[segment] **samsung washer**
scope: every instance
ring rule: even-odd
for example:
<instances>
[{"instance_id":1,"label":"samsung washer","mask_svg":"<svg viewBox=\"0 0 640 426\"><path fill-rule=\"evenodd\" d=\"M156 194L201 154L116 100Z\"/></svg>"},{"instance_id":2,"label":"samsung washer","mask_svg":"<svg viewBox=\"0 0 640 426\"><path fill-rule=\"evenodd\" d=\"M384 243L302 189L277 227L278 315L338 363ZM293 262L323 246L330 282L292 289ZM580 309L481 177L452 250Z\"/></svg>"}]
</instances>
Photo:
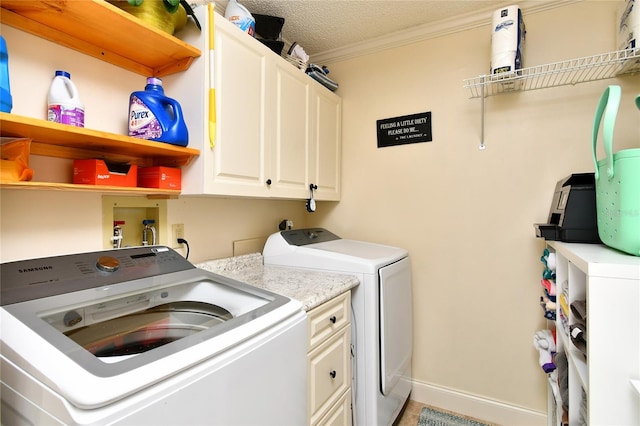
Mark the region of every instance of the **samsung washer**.
<instances>
[{"instance_id":1,"label":"samsung washer","mask_svg":"<svg viewBox=\"0 0 640 426\"><path fill-rule=\"evenodd\" d=\"M354 420L356 425L392 425L408 398L411 388L412 324L411 271L409 254L404 249L362 241L343 239L322 228L283 231L272 235L267 240L263 253L265 264L354 274L360 279L360 285L352 289L352 307L354 324L352 348L355 355L354 372Z\"/></svg>"},{"instance_id":2,"label":"samsung washer","mask_svg":"<svg viewBox=\"0 0 640 426\"><path fill-rule=\"evenodd\" d=\"M1 422L6 425L35 424L227 425L231 424L266 425L304 424L307 414L306 317L299 302L195 267L168 247L154 246L70 255L1 264L1 305L0 363L2 414Z\"/></svg>"}]
</instances>

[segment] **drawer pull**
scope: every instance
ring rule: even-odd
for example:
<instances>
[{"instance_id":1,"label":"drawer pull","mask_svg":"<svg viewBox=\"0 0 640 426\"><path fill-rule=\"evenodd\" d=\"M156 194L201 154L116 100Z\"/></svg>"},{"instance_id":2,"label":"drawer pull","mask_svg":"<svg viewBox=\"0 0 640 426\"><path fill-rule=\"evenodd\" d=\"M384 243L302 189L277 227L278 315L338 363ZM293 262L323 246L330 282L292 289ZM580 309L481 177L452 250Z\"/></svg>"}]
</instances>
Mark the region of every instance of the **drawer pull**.
<instances>
[{"instance_id":1,"label":"drawer pull","mask_svg":"<svg viewBox=\"0 0 640 426\"><path fill-rule=\"evenodd\" d=\"M335 324L337 320L336 316L333 316L329 318L329 321L334 324Z\"/></svg>"},{"instance_id":2,"label":"drawer pull","mask_svg":"<svg viewBox=\"0 0 640 426\"><path fill-rule=\"evenodd\" d=\"M332 370L332 372L331 370L329 374L333 380L334 379L336 378L336 374L337 374L335 370Z\"/></svg>"}]
</instances>

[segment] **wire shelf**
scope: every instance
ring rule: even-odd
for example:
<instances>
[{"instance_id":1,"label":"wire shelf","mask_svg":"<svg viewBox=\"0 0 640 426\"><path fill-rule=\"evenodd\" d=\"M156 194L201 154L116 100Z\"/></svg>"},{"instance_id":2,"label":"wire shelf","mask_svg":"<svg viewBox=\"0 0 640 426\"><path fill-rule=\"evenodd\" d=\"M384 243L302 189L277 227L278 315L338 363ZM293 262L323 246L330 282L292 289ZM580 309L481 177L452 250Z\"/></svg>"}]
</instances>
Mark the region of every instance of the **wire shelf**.
<instances>
[{"instance_id":1,"label":"wire shelf","mask_svg":"<svg viewBox=\"0 0 640 426\"><path fill-rule=\"evenodd\" d=\"M464 87L470 91L470 98L476 98L520 91L526 91L568 85L573 85L584 82L600 80L615 77L620 75L640 72L640 47L612 52L521 69L510 73L504 73L489 75L484 75L464 80Z\"/></svg>"}]
</instances>

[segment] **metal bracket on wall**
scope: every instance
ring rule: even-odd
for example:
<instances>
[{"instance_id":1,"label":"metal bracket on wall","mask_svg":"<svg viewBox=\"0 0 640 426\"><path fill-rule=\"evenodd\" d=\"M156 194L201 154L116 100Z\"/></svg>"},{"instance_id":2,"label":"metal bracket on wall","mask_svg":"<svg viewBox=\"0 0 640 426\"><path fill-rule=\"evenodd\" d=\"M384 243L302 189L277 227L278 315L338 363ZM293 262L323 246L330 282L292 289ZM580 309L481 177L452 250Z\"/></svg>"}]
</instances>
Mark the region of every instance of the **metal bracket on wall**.
<instances>
[{"instance_id":1,"label":"metal bracket on wall","mask_svg":"<svg viewBox=\"0 0 640 426\"><path fill-rule=\"evenodd\" d=\"M479 150L485 150L486 148L484 141L485 135L485 131L484 127L485 121L484 114L485 116L485 86L483 85L481 89L481 130Z\"/></svg>"}]
</instances>

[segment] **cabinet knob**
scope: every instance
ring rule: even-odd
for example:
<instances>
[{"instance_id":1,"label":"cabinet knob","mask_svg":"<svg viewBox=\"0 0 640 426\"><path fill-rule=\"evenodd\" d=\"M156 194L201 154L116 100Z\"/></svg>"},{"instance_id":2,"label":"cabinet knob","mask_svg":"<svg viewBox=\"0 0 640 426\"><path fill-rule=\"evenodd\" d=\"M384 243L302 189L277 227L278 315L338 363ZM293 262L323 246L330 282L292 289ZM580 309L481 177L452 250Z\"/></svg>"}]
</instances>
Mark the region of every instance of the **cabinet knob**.
<instances>
[{"instance_id":1,"label":"cabinet knob","mask_svg":"<svg viewBox=\"0 0 640 426\"><path fill-rule=\"evenodd\" d=\"M331 370L329 374L333 380L334 379L336 378L336 374L337 374L335 370L332 370L332 372Z\"/></svg>"},{"instance_id":2,"label":"cabinet knob","mask_svg":"<svg viewBox=\"0 0 640 426\"><path fill-rule=\"evenodd\" d=\"M267 179L266 181L266 185L268 185L268 186L272 184L272 180L271 179Z\"/></svg>"},{"instance_id":3,"label":"cabinet knob","mask_svg":"<svg viewBox=\"0 0 640 426\"><path fill-rule=\"evenodd\" d=\"M335 324L337 320L336 316L333 316L329 318L329 321L334 324Z\"/></svg>"}]
</instances>

